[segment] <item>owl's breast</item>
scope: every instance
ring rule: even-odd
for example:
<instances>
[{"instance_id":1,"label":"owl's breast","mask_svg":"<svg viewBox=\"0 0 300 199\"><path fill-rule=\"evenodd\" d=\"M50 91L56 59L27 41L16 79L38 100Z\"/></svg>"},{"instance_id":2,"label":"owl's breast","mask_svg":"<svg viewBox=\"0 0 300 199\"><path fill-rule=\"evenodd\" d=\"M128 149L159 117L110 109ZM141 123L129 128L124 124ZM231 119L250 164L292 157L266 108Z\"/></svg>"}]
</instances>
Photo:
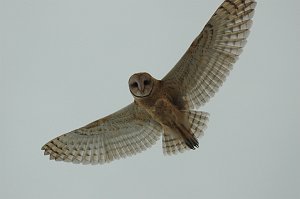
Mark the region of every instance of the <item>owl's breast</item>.
<instances>
[{"instance_id":1,"label":"owl's breast","mask_svg":"<svg viewBox=\"0 0 300 199\"><path fill-rule=\"evenodd\" d=\"M166 98L163 97L147 102L146 101L142 104L141 104L146 111L151 115L153 119L162 125L170 126L180 118L180 111Z\"/></svg>"}]
</instances>

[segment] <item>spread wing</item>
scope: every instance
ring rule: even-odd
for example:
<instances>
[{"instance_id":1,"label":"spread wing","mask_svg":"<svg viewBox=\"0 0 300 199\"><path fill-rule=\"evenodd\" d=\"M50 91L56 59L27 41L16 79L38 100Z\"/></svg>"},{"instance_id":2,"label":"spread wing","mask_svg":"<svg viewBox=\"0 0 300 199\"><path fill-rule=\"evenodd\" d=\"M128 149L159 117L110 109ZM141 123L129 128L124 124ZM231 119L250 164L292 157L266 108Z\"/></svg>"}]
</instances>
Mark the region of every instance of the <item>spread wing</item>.
<instances>
[{"instance_id":1,"label":"spread wing","mask_svg":"<svg viewBox=\"0 0 300 199\"><path fill-rule=\"evenodd\" d=\"M190 108L198 108L209 100L214 95L225 80L234 64L240 55L248 37L256 4L255 0L225 0L213 15L200 34L192 43L188 50L174 67L162 80L175 85L180 90L181 94L187 101Z\"/></svg>"},{"instance_id":2,"label":"spread wing","mask_svg":"<svg viewBox=\"0 0 300 199\"><path fill-rule=\"evenodd\" d=\"M50 155L50 159L54 159L58 161L62 161L87 164L101 164L112 161L112 160L127 157L140 152L153 145L160 137L162 130L161 126L151 118L151 116L134 103L132 103L126 107L108 116L93 122L83 127L62 135L52 140L43 146L42 149L46 155Z\"/></svg>"}]
</instances>

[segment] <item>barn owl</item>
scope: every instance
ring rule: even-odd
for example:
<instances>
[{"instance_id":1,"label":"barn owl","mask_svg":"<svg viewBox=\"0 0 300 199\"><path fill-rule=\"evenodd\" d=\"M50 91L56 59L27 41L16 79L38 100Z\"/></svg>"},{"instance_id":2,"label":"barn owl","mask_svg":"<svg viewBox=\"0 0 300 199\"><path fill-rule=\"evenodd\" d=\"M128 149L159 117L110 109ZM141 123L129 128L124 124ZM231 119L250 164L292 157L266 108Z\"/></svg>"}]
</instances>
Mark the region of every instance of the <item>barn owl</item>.
<instances>
[{"instance_id":1,"label":"barn owl","mask_svg":"<svg viewBox=\"0 0 300 199\"><path fill-rule=\"evenodd\" d=\"M216 11L179 61L167 75L160 80L156 79L147 73L137 73L131 76L128 82L130 91L135 101L122 109L110 115L51 140L42 147L45 155L50 155L50 159L75 163L92 164L103 164L138 153L152 146L162 135L162 146L164 154L171 155L199 147L198 137L202 136L208 121L209 113L196 110L202 106L214 95L225 80L242 51L249 33L256 4L255 0L225 0Z\"/></svg>"}]
</instances>

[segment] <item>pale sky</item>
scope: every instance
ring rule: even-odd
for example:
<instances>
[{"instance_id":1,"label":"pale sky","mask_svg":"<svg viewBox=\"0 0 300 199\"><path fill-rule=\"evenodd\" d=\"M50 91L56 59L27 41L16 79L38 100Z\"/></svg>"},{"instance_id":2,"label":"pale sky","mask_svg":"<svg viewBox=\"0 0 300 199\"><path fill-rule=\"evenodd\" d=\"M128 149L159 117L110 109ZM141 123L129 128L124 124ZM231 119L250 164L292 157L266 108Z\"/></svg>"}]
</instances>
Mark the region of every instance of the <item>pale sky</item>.
<instances>
[{"instance_id":1,"label":"pale sky","mask_svg":"<svg viewBox=\"0 0 300 199\"><path fill-rule=\"evenodd\" d=\"M300 60L300 35L299 12L300 2L296 0L262 0L258 2L253 26L245 49L230 75L220 90L210 102L199 110L210 112L210 120L205 135L200 141L199 149L174 156L167 157L162 154L161 140L155 146L142 153L130 158L114 161L110 164L91 166L51 161L40 150L41 146L53 138L107 115L131 103L133 99L128 89L127 82L132 73L147 71L156 78L162 78L177 62L223 0L189 0L146 1L136 0L121 1L35 0L0 0L0 87L1 93L0 104L0 132L2 136L0 148L2 155L0 166L0 198L48 199L59 198L92 198L115 199L120 198L143 199L161 198L250 199L293 199L300 198L300 155L300 129L299 125L300 111Z\"/></svg>"}]
</instances>

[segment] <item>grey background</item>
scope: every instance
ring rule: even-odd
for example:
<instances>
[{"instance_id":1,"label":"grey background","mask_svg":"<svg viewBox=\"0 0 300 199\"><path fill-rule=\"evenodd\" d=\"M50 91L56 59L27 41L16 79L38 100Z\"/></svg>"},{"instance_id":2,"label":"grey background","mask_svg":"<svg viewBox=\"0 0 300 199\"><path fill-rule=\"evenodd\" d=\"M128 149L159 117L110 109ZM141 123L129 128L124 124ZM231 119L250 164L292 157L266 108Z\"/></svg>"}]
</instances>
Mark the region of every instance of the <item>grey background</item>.
<instances>
[{"instance_id":1,"label":"grey background","mask_svg":"<svg viewBox=\"0 0 300 199\"><path fill-rule=\"evenodd\" d=\"M78 1L0 0L0 81L1 101L0 130L1 135L0 186L0 198L149 198L300 198L299 124L300 112L300 82L299 1L286 0L259 1L252 30L247 46L226 82L217 94L202 110L210 112L211 116L208 128L198 150L170 157L163 156L160 141L152 148L141 154L105 165L87 166L51 161L46 158L40 149L43 144L55 137L118 110L132 101L127 85L128 77L135 72L147 71L157 78L162 78L179 59L219 5L223 0L202 1L162 0L142 1Z\"/></svg>"}]
</instances>

